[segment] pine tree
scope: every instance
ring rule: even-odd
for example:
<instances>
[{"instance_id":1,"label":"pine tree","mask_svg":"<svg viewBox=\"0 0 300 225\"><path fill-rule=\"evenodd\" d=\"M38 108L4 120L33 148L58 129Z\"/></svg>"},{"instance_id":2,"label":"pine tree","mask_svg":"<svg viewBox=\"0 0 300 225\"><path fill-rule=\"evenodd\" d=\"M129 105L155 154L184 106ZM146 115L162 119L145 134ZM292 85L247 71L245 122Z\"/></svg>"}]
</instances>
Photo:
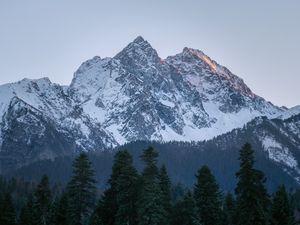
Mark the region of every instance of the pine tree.
<instances>
[{"instance_id":1,"label":"pine tree","mask_svg":"<svg viewBox=\"0 0 300 225\"><path fill-rule=\"evenodd\" d=\"M48 177L45 174L42 178L35 191L34 196L33 210L34 224L39 225L46 225L50 224L50 217L51 197L51 190L50 190Z\"/></svg>"},{"instance_id":2,"label":"pine tree","mask_svg":"<svg viewBox=\"0 0 300 225\"><path fill-rule=\"evenodd\" d=\"M116 153L112 169L112 173L110 178L108 182L109 187L104 193L103 198L99 202L96 210L93 216L92 221L99 220L108 225L118 225L127 224L132 225L137 224L137 211L136 213L137 195L138 173L134 167L132 157L127 150L123 150Z\"/></svg>"},{"instance_id":3,"label":"pine tree","mask_svg":"<svg viewBox=\"0 0 300 225\"><path fill-rule=\"evenodd\" d=\"M113 188L111 187L105 191L97 206L92 218L93 223L95 224L96 223L94 222L99 220L103 222L103 224L108 225L114 225L115 223L115 218L117 211L117 205L115 195L116 197L116 190Z\"/></svg>"},{"instance_id":4,"label":"pine tree","mask_svg":"<svg viewBox=\"0 0 300 225\"><path fill-rule=\"evenodd\" d=\"M119 151L116 155L113 167L113 175L110 181L111 187L115 186L116 192L116 201L117 209L115 217L115 225L133 225L137 224L137 215L136 208L137 200L136 196L137 191L138 175L136 170L133 166L133 161L131 155L125 150L123 151Z\"/></svg>"},{"instance_id":5,"label":"pine tree","mask_svg":"<svg viewBox=\"0 0 300 225\"><path fill-rule=\"evenodd\" d=\"M197 176L197 182L194 189L195 200L198 208L200 218L203 225L221 225L221 196L218 185L215 179L210 170L207 166L203 166L198 172Z\"/></svg>"},{"instance_id":6,"label":"pine tree","mask_svg":"<svg viewBox=\"0 0 300 225\"><path fill-rule=\"evenodd\" d=\"M6 193L3 198L1 202L0 209L0 224L7 225L16 225L16 215L14 206L12 200L11 195L8 193Z\"/></svg>"},{"instance_id":7,"label":"pine tree","mask_svg":"<svg viewBox=\"0 0 300 225\"><path fill-rule=\"evenodd\" d=\"M19 220L19 225L34 225L34 216L33 212L34 208L33 204L33 196L30 194L27 199L26 203L21 210Z\"/></svg>"},{"instance_id":8,"label":"pine tree","mask_svg":"<svg viewBox=\"0 0 300 225\"><path fill-rule=\"evenodd\" d=\"M160 170L159 173L159 182L162 194L162 196L161 198L164 209L166 211L168 219L169 217L170 219L171 207L171 182L166 169L165 165L163 165ZM165 222L169 223L168 221Z\"/></svg>"},{"instance_id":9,"label":"pine tree","mask_svg":"<svg viewBox=\"0 0 300 225\"><path fill-rule=\"evenodd\" d=\"M240 151L240 168L236 175L238 179L237 186L235 190L237 199L237 218L236 224L239 225L263 225L268 224L268 195L266 190L264 186L265 180L264 174L260 171L254 168L254 159L252 147L249 143L246 143Z\"/></svg>"},{"instance_id":10,"label":"pine tree","mask_svg":"<svg viewBox=\"0 0 300 225\"><path fill-rule=\"evenodd\" d=\"M158 153L151 147L150 147L144 151L141 157L143 161L144 161L146 165L143 171L142 176L142 186L141 191L139 196L138 207L138 219L139 225L159 225L164 224L167 220L167 213L164 209L163 203L161 197L162 199L162 194L161 189L159 183L157 163Z\"/></svg>"},{"instance_id":11,"label":"pine tree","mask_svg":"<svg viewBox=\"0 0 300 225\"><path fill-rule=\"evenodd\" d=\"M223 209L224 211L224 221L226 225L232 225L234 224L235 212L235 200L232 194L230 193L228 193L225 198L224 203Z\"/></svg>"},{"instance_id":12,"label":"pine tree","mask_svg":"<svg viewBox=\"0 0 300 225\"><path fill-rule=\"evenodd\" d=\"M274 195L272 200L271 215L271 225L294 225L295 223L295 219L293 214L293 210L290 203L289 198L284 186L283 185L278 188L278 189Z\"/></svg>"},{"instance_id":13,"label":"pine tree","mask_svg":"<svg viewBox=\"0 0 300 225\"><path fill-rule=\"evenodd\" d=\"M61 197L56 199L52 206L51 215L51 223L54 225L67 225L69 221L68 220L68 198L67 193L62 193Z\"/></svg>"},{"instance_id":14,"label":"pine tree","mask_svg":"<svg viewBox=\"0 0 300 225\"><path fill-rule=\"evenodd\" d=\"M196 206L195 201L190 191L183 198L183 199L176 203L172 214L171 223L173 225L201 225L197 207Z\"/></svg>"},{"instance_id":15,"label":"pine tree","mask_svg":"<svg viewBox=\"0 0 300 225\"><path fill-rule=\"evenodd\" d=\"M96 182L94 178L94 172L92 168L91 162L89 160L87 154L82 153L73 161L73 174L67 188L68 190L68 213L70 220L70 224L75 225L80 225L87 224L90 215L94 207L95 198L96 190L95 184Z\"/></svg>"},{"instance_id":16,"label":"pine tree","mask_svg":"<svg viewBox=\"0 0 300 225\"><path fill-rule=\"evenodd\" d=\"M104 206L103 201L104 200L100 199L92 215L91 216L90 220L89 225L98 225L111 224L111 221L108 222L110 223L103 223L102 219L104 218L104 219L108 221L108 216L105 211L106 208Z\"/></svg>"}]
</instances>

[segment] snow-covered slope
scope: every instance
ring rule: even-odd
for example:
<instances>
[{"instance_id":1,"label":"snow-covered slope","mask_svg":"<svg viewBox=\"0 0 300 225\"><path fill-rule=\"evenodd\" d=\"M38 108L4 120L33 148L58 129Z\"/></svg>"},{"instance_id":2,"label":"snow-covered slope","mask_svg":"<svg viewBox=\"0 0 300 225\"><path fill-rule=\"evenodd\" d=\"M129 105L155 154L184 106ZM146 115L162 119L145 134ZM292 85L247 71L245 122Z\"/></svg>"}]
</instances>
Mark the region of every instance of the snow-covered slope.
<instances>
[{"instance_id":1,"label":"snow-covered slope","mask_svg":"<svg viewBox=\"0 0 300 225\"><path fill-rule=\"evenodd\" d=\"M59 85L51 83L48 78L40 78L42 79L34 80L24 79L15 83L6 84L0 86L0 119L5 114L11 101L14 97L18 97L31 106L42 111L49 117L53 119L58 119L62 118L65 114L69 113L71 109L71 103L69 98L64 93L63 88Z\"/></svg>"},{"instance_id":2,"label":"snow-covered slope","mask_svg":"<svg viewBox=\"0 0 300 225\"><path fill-rule=\"evenodd\" d=\"M299 105L297 106L296 106L282 112L278 117L278 118L283 119L287 119L293 116L299 115L300 113L300 105Z\"/></svg>"},{"instance_id":3,"label":"snow-covered slope","mask_svg":"<svg viewBox=\"0 0 300 225\"><path fill-rule=\"evenodd\" d=\"M176 55L161 59L154 48L142 37L138 37L113 58L101 58L97 56L83 63L75 73L71 85L67 87L52 83L46 78L35 80L25 79L16 83L0 85L0 144L8 141L9 119L10 115L8 110L14 98L18 98L41 114L40 118L50 124L58 133L67 138L74 151L82 151L101 150L136 140L178 141L207 140L242 126L257 116L266 116L272 118L282 115L285 110L270 103L253 93L241 79L222 66L218 64L200 51L185 47L182 52ZM4 151L3 146L0 151Z\"/></svg>"},{"instance_id":4,"label":"snow-covered slope","mask_svg":"<svg viewBox=\"0 0 300 225\"><path fill-rule=\"evenodd\" d=\"M73 149L70 151L90 150L98 148L105 148L117 144L114 140L114 138L107 134L96 121L91 121L88 115L84 115L78 107L74 104L72 99L66 95L64 88L59 85L51 83L48 78L41 78L43 79L34 80L24 79L18 82L0 86L0 141L1 151L4 151L3 142L12 139L25 138L20 136L13 137L9 137L9 132L12 128L10 123L7 121L15 120L20 123L21 119L23 124L32 120L28 118L31 112L39 113L39 117L40 123L46 122L51 124L52 127L63 136L75 142ZM29 134L36 131L28 129L32 124L28 123L27 123L28 127L22 126L26 131L27 138L30 139ZM16 99L24 103L25 104L15 104ZM23 111L30 112L24 114ZM44 135L41 131L40 136ZM12 105L14 110L11 110Z\"/></svg>"}]
</instances>

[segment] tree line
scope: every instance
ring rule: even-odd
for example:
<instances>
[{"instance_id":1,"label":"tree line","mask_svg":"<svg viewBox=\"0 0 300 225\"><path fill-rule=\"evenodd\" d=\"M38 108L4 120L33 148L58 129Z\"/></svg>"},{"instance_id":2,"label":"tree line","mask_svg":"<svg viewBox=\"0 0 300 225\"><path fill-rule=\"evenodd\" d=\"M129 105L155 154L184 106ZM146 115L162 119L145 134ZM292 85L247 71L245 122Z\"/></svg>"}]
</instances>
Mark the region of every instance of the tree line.
<instances>
[{"instance_id":1,"label":"tree line","mask_svg":"<svg viewBox=\"0 0 300 225\"><path fill-rule=\"evenodd\" d=\"M293 225L297 223L295 217L293 200L282 184L275 193L269 194L265 186L266 178L262 171L256 169L253 151L251 145L247 143L240 149L240 167L236 174L237 184L234 193L223 194L220 189L214 176L208 167L204 165L198 171L196 175L196 183L192 189L183 189L172 185L165 166L158 167L158 152L151 147L143 151L141 158L145 164L143 170L140 174L133 165L133 158L127 150L118 151L115 155L111 175L107 183L107 187L98 200L97 184L92 164L85 153L81 153L73 162L73 174L65 188L51 187L47 176L43 176L38 185L28 184L21 190L24 201L20 203L20 198L13 198L10 188L17 185L13 182L2 189L0 179L0 225Z\"/></svg>"}]
</instances>

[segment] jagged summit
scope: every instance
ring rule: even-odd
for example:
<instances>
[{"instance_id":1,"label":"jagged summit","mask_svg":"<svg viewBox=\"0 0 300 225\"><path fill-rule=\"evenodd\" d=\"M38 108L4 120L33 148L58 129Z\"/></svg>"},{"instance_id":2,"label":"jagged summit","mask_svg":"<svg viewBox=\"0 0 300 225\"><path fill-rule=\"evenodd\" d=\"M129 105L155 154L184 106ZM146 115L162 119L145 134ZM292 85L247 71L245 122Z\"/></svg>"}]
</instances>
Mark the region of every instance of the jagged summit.
<instances>
[{"instance_id":1,"label":"jagged summit","mask_svg":"<svg viewBox=\"0 0 300 225\"><path fill-rule=\"evenodd\" d=\"M197 60L201 60L202 61L210 67L211 71L215 72L216 73L225 73L219 68L220 66L218 64L205 54L201 51L200 50L191 48L185 47L182 53L183 57L187 57L188 56L193 57Z\"/></svg>"},{"instance_id":2,"label":"jagged summit","mask_svg":"<svg viewBox=\"0 0 300 225\"><path fill-rule=\"evenodd\" d=\"M145 39L141 36L137 36L133 41L133 43L137 43L137 44L145 42Z\"/></svg>"},{"instance_id":3,"label":"jagged summit","mask_svg":"<svg viewBox=\"0 0 300 225\"><path fill-rule=\"evenodd\" d=\"M159 61L160 61L160 59L156 51L150 44L150 43L145 40L140 36L138 36L134 41L128 44L122 51L117 54L114 58L119 60L125 64L128 64L130 67L132 62L140 62L145 64L148 63L155 63Z\"/></svg>"},{"instance_id":4,"label":"jagged summit","mask_svg":"<svg viewBox=\"0 0 300 225\"><path fill-rule=\"evenodd\" d=\"M35 79L28 78L24 78L21 80L17 82L38 82L36 83L43 82L52 83L49 77L44 77Z\"/></svg>"}]
</instances>

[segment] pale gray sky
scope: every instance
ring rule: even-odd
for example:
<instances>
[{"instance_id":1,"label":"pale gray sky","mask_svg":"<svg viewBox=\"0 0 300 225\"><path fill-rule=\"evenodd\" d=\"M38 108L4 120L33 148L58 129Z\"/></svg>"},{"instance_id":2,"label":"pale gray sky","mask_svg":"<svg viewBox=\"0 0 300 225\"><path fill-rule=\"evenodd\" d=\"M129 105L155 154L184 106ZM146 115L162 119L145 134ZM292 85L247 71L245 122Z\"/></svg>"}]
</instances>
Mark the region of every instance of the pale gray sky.
<instances>
[{"instance_id":1,"label":"pale gray sky","mask_svg":"<svg viewBox=\"0 0 300 225\"><path fill-rule=\"evenodd\" d=\"M80 0L17 0L0 0L0 84L19 80L25 77L30 78L48 77L54 82L62 84L69 84L75 71L82 62L96 55L103 57L113 56L136 37L140 35L150 42L162 58L180 52L185 46L199 49L221 64L227 67L234 73L242 78L254 92L278 105L294 106L300 104L300 73L298 68L300 57L300 0L254 0L250 1L232 0L136 0Z\"/></svg>"}]
</instances>

